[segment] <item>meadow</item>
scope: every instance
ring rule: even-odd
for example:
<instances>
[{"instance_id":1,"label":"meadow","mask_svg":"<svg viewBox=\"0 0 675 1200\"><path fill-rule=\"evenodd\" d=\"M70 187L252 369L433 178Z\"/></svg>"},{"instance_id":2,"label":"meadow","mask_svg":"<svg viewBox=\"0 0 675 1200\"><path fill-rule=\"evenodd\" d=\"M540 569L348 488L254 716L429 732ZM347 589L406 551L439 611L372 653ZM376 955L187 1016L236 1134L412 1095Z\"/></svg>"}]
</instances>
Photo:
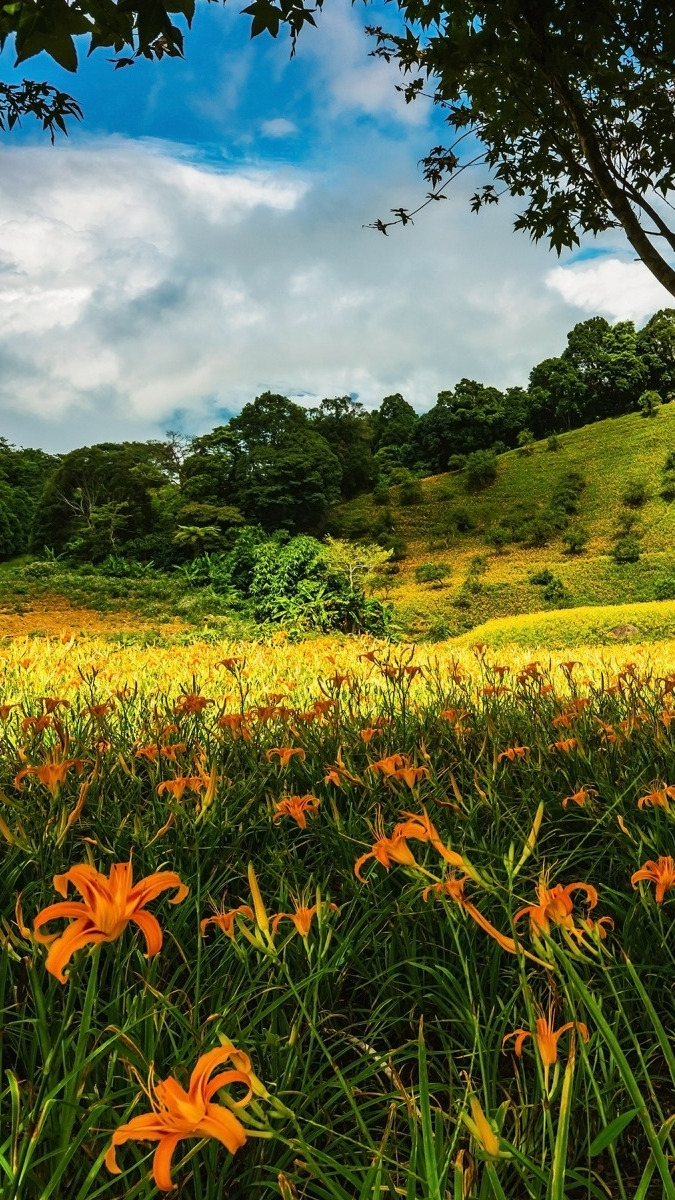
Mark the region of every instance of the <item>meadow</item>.
<instances>
[{"instance_id":1,"label":"meadow","mask_svg":"<svg viewBox=\"0 0 675 1200\"><path fill-rule=\"evenodd\" d=\"M281 1198L285 1200L565 1200L569 1197L675 1200L675 1015L673 933L675 882L675 643L581 649L530 661L525 648L441 644L422 648L339 636L290 645L281 633L267 645L199 642L144 646L68 636L5 642L0 652L0 855L0 1195L3 1200L148 1200L169 1191L188 1200Z\"/></svg>"}]
</instances>

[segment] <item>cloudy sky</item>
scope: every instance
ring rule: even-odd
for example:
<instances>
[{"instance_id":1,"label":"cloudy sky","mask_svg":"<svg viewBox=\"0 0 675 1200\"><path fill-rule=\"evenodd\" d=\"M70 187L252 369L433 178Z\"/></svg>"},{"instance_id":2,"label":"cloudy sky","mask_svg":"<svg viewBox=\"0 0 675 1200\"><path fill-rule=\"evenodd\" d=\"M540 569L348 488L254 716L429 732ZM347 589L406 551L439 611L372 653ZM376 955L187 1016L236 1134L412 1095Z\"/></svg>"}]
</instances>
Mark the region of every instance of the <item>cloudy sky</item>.
<instances>
[{"instance_id":1,"label":"cloudy sky","mask_svg":"<svg viewBox=\"0 0 675 1200\"><path fill-rule=\"evenodd\" d=\"M408 106L396 89L398 69L372 58L364 24L392 24L391 6L351 7L349 0L330 0L315 29L304 29L292 60L287 36L249 38L250 20L233 0L224 7L199 1L184 61L170 60L114 71L104 50L87 59L84 42L79 73L71 76L41 56L15 71L10 46L3 52L0 79L46 79L77 97L86 118L53 146L37 125L0 136L0 434L20 444L63 450L100 440L156 437L169 428L201 433L268 388L310 402L349 392L370 407L397 390L421 411L464 375L501 387L524 382L533 363L564 348L566 330L592 313L640 322L671 301L618 235L559 259L510 229L515 209L507 203L473 216L466 201L483 176L456 185L445 202L428 206L408 228L394 227L387 238L363 226L397 206L415 207L427 192L417 162L446 133L441 112L423 98Z\"/></svg>"}]
</instances>

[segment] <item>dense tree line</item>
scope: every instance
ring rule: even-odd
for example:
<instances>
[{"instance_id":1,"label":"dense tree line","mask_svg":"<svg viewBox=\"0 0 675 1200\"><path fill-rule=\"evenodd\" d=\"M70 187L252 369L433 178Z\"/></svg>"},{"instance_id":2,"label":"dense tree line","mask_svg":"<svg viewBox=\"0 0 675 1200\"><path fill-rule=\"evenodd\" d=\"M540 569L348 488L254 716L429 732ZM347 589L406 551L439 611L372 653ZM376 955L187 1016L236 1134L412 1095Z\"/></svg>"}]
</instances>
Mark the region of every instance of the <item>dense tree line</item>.
<instances>
[{"instance_id":1,"label":"dense tree line","mask_svg":"<svg viewBox=\"0 0 675 1200\"><path fill-rule=\"evenodd\" d=\"M281 395L265 392L225 424L193 438L170 432L163 441L104 443L54 457L39 450L16 449L0 438L0 559L46 548L75 561L98 563L112 554L169 567L205 554L230 552L243 528L258 530L265 536L283 529L291 534L322 534L330 509L338 502L390 481L403 468L417 476L444 471L479 451L500 451L593 421L668 402L675 394L675 308L658 312L638 331L630 321L611 325L599 316L575 325L560 356L547 359L532 368L527 387L496 388L467 378L438 395L436 404L421 416L399 393L387 397L371 412L348 396L325 399L316 408L305 408Z\"/></svg>"}]
</instances>

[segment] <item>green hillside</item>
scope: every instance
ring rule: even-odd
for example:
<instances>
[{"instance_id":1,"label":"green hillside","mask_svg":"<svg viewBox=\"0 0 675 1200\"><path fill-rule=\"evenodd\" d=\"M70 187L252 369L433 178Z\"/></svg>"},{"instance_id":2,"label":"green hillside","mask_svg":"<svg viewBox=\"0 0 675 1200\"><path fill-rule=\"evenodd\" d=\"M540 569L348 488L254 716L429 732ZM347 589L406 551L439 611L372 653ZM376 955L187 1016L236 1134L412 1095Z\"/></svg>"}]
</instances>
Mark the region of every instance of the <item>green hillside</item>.
<instances>
[{"instance_id":1,"label":"green hillside","mask_svg":"<svg viewBox=\"0 0 675 1200\"><path fill-rule=\"evenodd\" d=\"M409 636L455 636L493 618L551 609L675 598L675 503L660 496L666 455L675 450L675 404L662 407L653 420L634 414L597 423L560 435L558 451L550 451L546 442L535 443L529 456L513 450L499 456L496 481L479 491L468 491L465 471L422 479L420 503L400 504L401 486L389 488L389 506L376 505L372 496L362 496L335 510L334 531L346 536L370 541L390 513L396 536L405 541L408 553L383 576L375 593L393 601L398 618ZM575 471L583 477L577 512L569 515L568 530L552 530L544 545L528 546L515 541L498 550L489 544L490 532L501 522L541 524L560 479ZM641 555L636 562L616 563L611 555L620 520L633 517ZM589 540L581 554L566 553L563 534L579 527L587 529ZM623 500L629 483L643 484L647 498L642 505L630 506ZM415 574L427 563L450 571L436 582L422 582ZM528 578L547 569L554 577L553 582L535 583ZM472 526L461 533L456 524Z\"/></svg>"}]
</instances>

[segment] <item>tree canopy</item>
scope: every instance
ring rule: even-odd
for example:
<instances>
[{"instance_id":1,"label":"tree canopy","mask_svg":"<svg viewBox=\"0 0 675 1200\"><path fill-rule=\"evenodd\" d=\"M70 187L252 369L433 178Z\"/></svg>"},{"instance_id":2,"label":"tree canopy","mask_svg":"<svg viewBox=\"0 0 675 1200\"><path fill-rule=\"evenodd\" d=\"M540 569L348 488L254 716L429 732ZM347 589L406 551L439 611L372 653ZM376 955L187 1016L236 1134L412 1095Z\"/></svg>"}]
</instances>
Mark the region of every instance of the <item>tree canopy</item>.
<instances>
[{"instance_id":1,"label":"tree canopy","mask_svg":"<svg viewBox=\"0 0 675 1200\"><path fill-rule=\"evenodd\" d=\"M447 145L434 146L423 160L425 178L431 187L424 204L445 198L445 187L467 169L483 167L487 173L470 200L473 210L497 202L505 192L525 201L514 225L536 240L546 238L556 251L578 244L581 236L621 228L635 252L664 287L675 296L675 228L668 199L675 183L675 124L673 120L673 90L675 86L675 23L670 0L396 0L404 31L388 32L379 26L367 26L376 43L373 54L398 63L405 80L399 87L408 103L427 93L443 110L452 135ZM183 54L183 34L173 19L180 14L189 27L196 9L193 0L18 0L0 8L0 50L13 35L18 65L43 50L68 71L78 69L76 35L89 36L89 53L100 47L114 52L115 69L132 64L139 55L152 59ZM33 113L54 138L54 128L65 130L66 116L81 116L76 100L47 84L26 81L21 85L0 84L0 127L12 127L23 113ZM322 0L307 8L302 0L254 0L241 11L251 17L251 36L289 29L292 55L300 31L324 5ZM376 220L372 226L386 234L390 224L411 222L411 211L395 207L393 221Z\"/></svg>"}]
</instances>

